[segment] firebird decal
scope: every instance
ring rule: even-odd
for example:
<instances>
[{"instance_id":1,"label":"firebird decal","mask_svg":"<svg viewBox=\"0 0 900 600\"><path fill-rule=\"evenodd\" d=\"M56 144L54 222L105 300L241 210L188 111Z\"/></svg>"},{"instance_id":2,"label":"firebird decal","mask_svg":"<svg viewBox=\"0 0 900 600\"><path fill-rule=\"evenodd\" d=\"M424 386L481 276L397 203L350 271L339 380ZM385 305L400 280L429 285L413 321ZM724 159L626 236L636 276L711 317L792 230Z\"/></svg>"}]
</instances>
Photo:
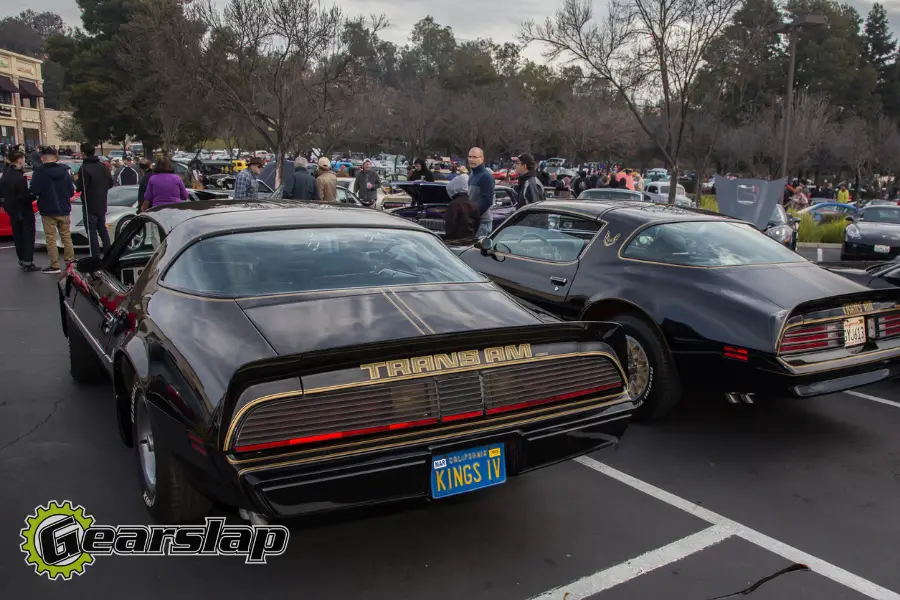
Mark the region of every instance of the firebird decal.
<instances>
[{"instance_id":1,"label":"firebird decal","mask_svg":"<svg viewBox=\"0 0 900 600\"><path fill-rule=\"evenodd\" d=\"M606 247L610 247L616 243L620 237L621 233L617 233L614 237L610 238L610 234L607 230L603 242Z\"/></svg>"}]
</instances>

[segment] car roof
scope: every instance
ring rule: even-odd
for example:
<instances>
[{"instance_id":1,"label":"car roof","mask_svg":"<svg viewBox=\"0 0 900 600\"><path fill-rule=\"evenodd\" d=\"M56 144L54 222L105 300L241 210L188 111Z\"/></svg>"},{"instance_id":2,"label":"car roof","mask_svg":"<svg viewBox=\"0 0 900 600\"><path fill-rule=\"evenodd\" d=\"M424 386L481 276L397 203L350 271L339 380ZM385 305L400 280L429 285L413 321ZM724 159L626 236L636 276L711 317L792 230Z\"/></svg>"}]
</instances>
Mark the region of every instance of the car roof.
<instances>
[{"instance_id":1,"label":"car roof","mask_svg":"<svg viewBox=\"0 0 900 600\"><path fill-rule=\"evenodd\" d=\"M738 220L718 213L699 209L686 208L663 204L635 202L624 203L619 200L547 200L531 206L545 210L559 210L582 215L589 218L602 218L611 213L615 212L616 217L623 218L642 223L655 222L712 220Z\"/></svg>"},{"instance_id":2,"label":"car roof","mask_svg":"<svg viewBox=\"0 0 900 600\"><path fill-rule=\"evenodd\" d=\"M429 232L425 228L405 219L367 208L286 200L270 200L250 202L242 200L208 200L177 203L151 210L147 213L165 230L169 244L178 247L202 236L232 231L305 226L320 227L384 227Z\"/></svg>"}]
</instances>

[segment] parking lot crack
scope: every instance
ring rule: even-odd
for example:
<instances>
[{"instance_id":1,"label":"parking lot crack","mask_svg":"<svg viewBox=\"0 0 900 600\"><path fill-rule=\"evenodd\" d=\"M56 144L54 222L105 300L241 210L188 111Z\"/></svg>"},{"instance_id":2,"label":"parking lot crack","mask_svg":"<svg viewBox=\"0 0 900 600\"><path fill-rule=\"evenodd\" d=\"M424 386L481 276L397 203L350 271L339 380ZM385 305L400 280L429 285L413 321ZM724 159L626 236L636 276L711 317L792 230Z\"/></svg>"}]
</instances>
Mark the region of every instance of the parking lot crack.
<instances>
[{"instance_id":1,"label":"parking lot crack","mask_svg":"<svg viewBox=\"0 0 900 600\"><path fill-rule=\"evenodd\" d=\"M737 597L750 595L765 584L783 575L797 571L809 571L810 569L806 564L795 563L757 581L750 586L740 591L710 599L711 600L724 600Z\"/></svg>"},{"instance_id":2,"label":"parking lot crack","mask_svg":"<svg viewBox=\"0 0 900 600\"><path fill-rule=\"evenodd\" d=\"M11 447L20 441L28 437L48 422L58 410L62 402L64 402L66 398L62 398L56 401L55 401L51 409L46 416L29 430L7 443L0 446L0 453Z\"/></svg>"}]
</instances>

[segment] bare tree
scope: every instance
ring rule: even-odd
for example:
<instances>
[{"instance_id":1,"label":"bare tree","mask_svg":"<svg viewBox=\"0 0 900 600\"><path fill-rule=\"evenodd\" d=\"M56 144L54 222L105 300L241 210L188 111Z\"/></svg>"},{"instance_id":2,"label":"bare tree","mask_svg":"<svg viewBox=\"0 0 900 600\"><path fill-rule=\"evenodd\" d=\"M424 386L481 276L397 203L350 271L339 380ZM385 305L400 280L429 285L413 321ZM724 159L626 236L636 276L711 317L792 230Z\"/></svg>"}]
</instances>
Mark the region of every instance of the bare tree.
<instances>
[{"instance_id":1,"label":"bare tree","mask_svg":"<svg viewBox=\"0 0 900 600\"><path fill-rule=\"evenodd\" d=\"M392 107L392 124L398 138L407 145L410 150L410 160L426 149L435 139L440 127L440 123L444 110L446 98L438 85L429 79L417 81L406 86L400 90Z\"/></svg>"},{"instance_id":2,"label":"bare tree","mask_svg":"<svg viewBox=\"0 0 900 600\"><path fill-rule=\"evenodd\" d=\"M675 179L677 175L686 117L696 90L697 78L710 45L724 29L740 0L613 0L609 3L608 14L599 24L595 23L591 0L564 0L563 7L541 25L529 20L521 27L520 38L523 43L540 42L547 46L545 56L552 60L562 58L585 67L612 86L622 98L644 132L654 140ZM655 135L647 123L644 110L647 99L658 102L665 126L661 135ZM677 186L671 186L669 202L674 203Z\"/></svg>"}]
</instances>

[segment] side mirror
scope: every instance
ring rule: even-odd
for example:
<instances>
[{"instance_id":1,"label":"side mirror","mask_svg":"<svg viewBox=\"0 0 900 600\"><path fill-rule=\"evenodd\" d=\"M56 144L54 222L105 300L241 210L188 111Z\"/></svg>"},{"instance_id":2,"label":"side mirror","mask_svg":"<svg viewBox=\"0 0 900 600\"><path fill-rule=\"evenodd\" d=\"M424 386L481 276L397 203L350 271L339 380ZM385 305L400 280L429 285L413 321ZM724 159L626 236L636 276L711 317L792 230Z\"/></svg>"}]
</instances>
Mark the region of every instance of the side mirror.
<instances>
[{"instance_id":1,"label":"side mirror","mask_svg":"<svg viewBox=\"0 0 900 600\"><path fill-rule=\"evenodd\" d=\"M801 221L801 219L797 217L791 217L790 223L793 225L795 224L799 224Z\"/></svg>"},{"instance_id":2,"label":"side mirror","mask_svg":"<svg viewBox=\"0 0 900 600\"><path fill-rule=\"evenodd\" d=\"M844 218L846 219L844 220L849 221L853 221L855 217L851 216L848 216Z\"/></svg>"},{"instance_id":3,"label":"side mirror","mask_svg":"<svg viewBox=\"0 0 900 600\"><path fill-rule=\"evenodd\" d=\"M88 256L80 259L76 262L76 269L82 273L93 274L103 269L103 264L100 258L92 256Z\"/></svg>"},{"instance_id":4,"label":"side mirror","mask_svg":"<svg viewBox=\"0 0 900 600\"><path fill-rule=\"evenodd\" d=\"M487 256L493 252L494 248L494 244L492 239L488 237L480 239L477 244L480 249L483 256Z\"/></svg>"}]
</instances>

